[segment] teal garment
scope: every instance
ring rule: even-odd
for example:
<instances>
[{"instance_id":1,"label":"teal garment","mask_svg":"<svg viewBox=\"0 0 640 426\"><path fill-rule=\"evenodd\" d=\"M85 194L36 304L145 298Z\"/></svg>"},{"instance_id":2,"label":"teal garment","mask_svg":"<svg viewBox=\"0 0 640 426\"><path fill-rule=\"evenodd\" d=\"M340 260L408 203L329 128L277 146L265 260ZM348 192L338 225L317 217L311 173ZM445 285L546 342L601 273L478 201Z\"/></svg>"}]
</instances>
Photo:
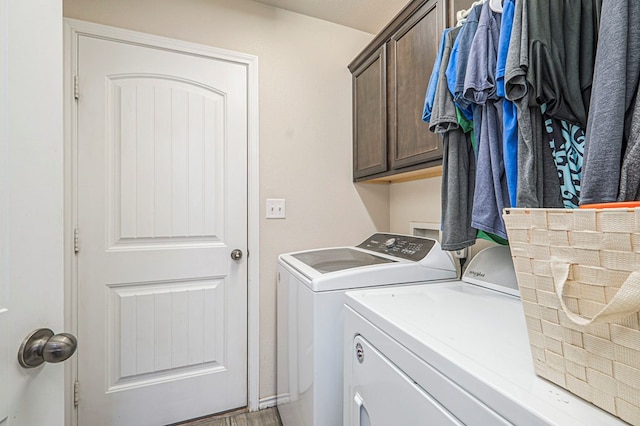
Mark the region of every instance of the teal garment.
<instances>
[{"instance_id":1,"label":"teal garment","mask_svg":"<svg viewBox=\"0 0 640 426\"><path fill-rule=\"evenodd\" d=\"M583 128L577 125L572 124L564 120L555 119L546 115L546 103L540 107L543 114L545 130L551 148L559 179L562 199L564 207L569 209L578 208L580 199L580 190L585 142L585 132Z\"/></svg>"}]
</instances>

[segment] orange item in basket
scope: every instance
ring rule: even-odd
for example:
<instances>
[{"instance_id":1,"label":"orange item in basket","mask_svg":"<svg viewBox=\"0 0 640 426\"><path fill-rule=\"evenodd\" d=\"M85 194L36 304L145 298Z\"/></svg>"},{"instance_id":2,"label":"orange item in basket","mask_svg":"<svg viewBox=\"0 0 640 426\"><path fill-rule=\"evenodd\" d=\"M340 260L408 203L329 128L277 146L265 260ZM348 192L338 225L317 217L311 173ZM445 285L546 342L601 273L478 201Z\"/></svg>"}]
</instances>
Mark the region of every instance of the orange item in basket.
<instances>
[{"instance_id":1,"label":"orange item in basket","mask_svg":"<svg viewBox=\"0 0 640 426\"><path fill-rule=\"evenodd\" d=\"M617 208L635 208L640 207L640 201L626 201L624 202L619 202L599 203L580 205L579 208L582 209L594 209Z\"/></svg>"}]
</instances>

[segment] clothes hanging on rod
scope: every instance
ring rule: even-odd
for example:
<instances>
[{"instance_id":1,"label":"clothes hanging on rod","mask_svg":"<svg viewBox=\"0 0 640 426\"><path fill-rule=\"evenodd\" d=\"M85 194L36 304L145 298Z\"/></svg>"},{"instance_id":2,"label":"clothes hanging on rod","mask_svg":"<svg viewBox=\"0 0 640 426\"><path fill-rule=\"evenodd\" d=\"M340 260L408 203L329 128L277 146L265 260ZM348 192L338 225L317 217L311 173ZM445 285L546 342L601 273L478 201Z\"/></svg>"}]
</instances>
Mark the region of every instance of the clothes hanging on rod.
<instances>
[{"instance_id":1,"label":"clothes hanging on rod","mask_svg":"<svg viewBox=\"0 0 640 426\"><path fill-rule=\"evenodd\" d=\"M463 95L467 102L472 103L481 111L480 116L481 123L480 131L475 133L478 153L477 158L475 190L472 215L472 226L477 229L494 234L506 239L507 235L501 214L503 209L510 206L508 191L504 170L502 130L502 99L496 94L495 76L501 19L501 15L493 12L488 2L482 5L477 30L471 44L463 85Z\"/></svg>"},{"instance_id":2,"label":"clothes hanging on rod","mask_svg":"<svg viewBox=\"0 0 640 426\"><path fill-rule=\"evenodd\" d=\"M598 39L591 104L586 133L585 152L580 203L584 204L632 200L627 197L636 192L631 188L626 188L620 193L621 169L629 170L640 167L637 158L623 158L626 143L628 143L633 113L631 109L640 76L640 27L636 21L640 13L640 3L636 0L603 0L600 21L600 35ZM630 181L625 178L625 185ZM634 133L633 140L637 137Z\"/></svg>"},{"instance_id":3,"label":"clothes hanging on rod","mask_svg":"<svg viewBox=\"0 0 640 426\"><path fill-rule=\"evenodd\" d=\"M487 0L480 0L473 2L469 8L467 9L459 10L456 14L457 25L455 26L458 26L465 22L466 19L475 6L480 6Z\"/></svg>"},{"instance_id":4,"label":"clothes hanging on rod","mask_svg":"<svg viewBox=\"0 0 640 426\"><path fill-rule=\"evenodd\" d=\"M442 59L444 52L447 35L447 33L451 30L447 28L443 32L440 39L440 45L428 84L425 99L423 110L422 120L426 122L430 122L432 113L433 105L436 93Z\"/></svg>"},{"instance_id":5,"label":"clothes hanging on rod","mask_svg":"<svg viewBox=\"0 0 640 426\"><path fill-rule=\"evenodd\" d=\"M542 105L541 110L543 114L544 126L555 164L557 169L561 192L563 207L568 208L579 208L580 183L583 163L583 159L585 140L585 133L583 128L577 125L572 124L564 120L557 119L546 114L546 105Z\"/></svg>"},{"instance_id":6,"label":"clothes hanging on rod","mask_svg":"<svg viewBox=\"0 0 640 426\"><path fill-rule=\"evenodd\" d=\"M439 51L446 50L448 57L432 73L422 119L431 120L431 129L442 134L444 143L442 205L442 226L451 250L472 244L476 230L506 237L501 224L501 209L508 206L570 208L586 203L635 200L640 197L640 27L632 24L632 16L640 16L640 2L629 0L508 0L497 2L489 0L467 9L465 23L442 35L446 39ZM501 13L491 6L502 5ZM428 102L433 110L429 117Z\"/></svg>"},{"instance_id":7,"label":"clothes hanging on rod","mask_svg":"<svg viewBox=\"0 0 640 426\"><path fill-rule=\"evenodd\" d=\"M562 199L562 206L566 208L578 208L584 146L584 129L586 125L594 69L600 0L559 2L555 0L538 0L525 2L529 22L528 31L529 61L531 65L527 67L526 81L532 94L530 96L541 109L544 133L543 144L549 144L558 176Z\"/></svg>"},{"instance_id":8,"label":"clothes hanging on rod","mask_svg":"<svg viewBox=\"0 0 640 426\"><path fill-rule=\"evenodd\" d=\"M567 121L585 128L587 123L587 117L594 69L598 28L597 18L600 14L600 0L563 1L551 0L526 1L529 24L528 28L529 48L531 65L527 70L527 79L533 91L534 100L537 105L547 104L546 114L552 117Z\"/></svg>"},{"instance_id":9,"label":"clothes hanging on rod","mask_svg":"<svg viewBox=\"0 0 640 426\"><path fill-rule=\"evenodd\" d=\"M453 97L448 89L445 72L448 65L455 40L459 34L461 27L457 27L443 34L443 42L442 57L438 59L440 66L439 70L433 69L432 76L437 73L438 79L436 93L430 120L430 130L440 134L443 138L443 164L441 198L441 245L444 250L459 250L475 244L477 231L471 226L471 219L475 181L475 156L472 148L473 126L457 109L453 101Z\"/></svg>"},{"instance_id":10,"label":"clothes hanging on rod","mask_svg":"<svg viewBox=\"0 0 640 426\"><path fill-rule=\"evenodd\" d=\"M549 145L545 141L542 116L540 106L535 104L535 96L527 80L527 73L530 66L529 31L529 20L527 2L520 0L516 0L512 30L507 57L505 75L505 96L516 105L518 121L517 184L516 207L562 207L560 186L555 165Z\"/></svg>"},{"instance_id":11,"label":"clothes hanging on rod","mask_svg":"<svg viewBox=\"0 0 640 426\"><path fill-rule=\"evenodd\" d=\"M432 132L444 135L448 132L459 127L457 122L455 110L450 107L449 103L449 99L453 100L448 88L445 71L448 65L455 40L458 36L461 29L460 27L456 27L445 33L444 38L443 53L440 59L441 64L438 72L436 89L429 127Z\"/></svg>"},{"instance_id":12,"label":"clothes hanging on rod","mask_svg":"<svg viewBox=\"0 0 640 426\"><path fill-rule=\"evenodd\" d=\"M501 0L489 0L489 3L492 11L496 13L502 13L503 11L503 1Z\"/></svg>"},{"instance_id":13,"label":"clothes hanging on rod","mask_svg":"<svg viewBox=\"0 0 640 426\"><path fill-rule=\"evenodd\" d=\"M473 120L473 111L470 102L463 97L464 85L464 81L471 45L476 33L481 12L484 2L479 2L471 8L466 20L462 26L459 34L452 49L450 61L446 70L447 82L449 89L453 95L455 104L463 112L467 119Z\"/></svg>"},{"instance_id":14,"label":"clothes hanging on rod","mask_svg":"<svg viewBox=\"0 0 640 426\"><path fill-rule=\"evenodd\" d=\"M512 30L515 10L515 0L506 0L503 6L500 35L496 67L496 89L497 95L503 98L503 151L505 172L511 207L517 206L517 181L518 171L517 166L518 144L518 132L517 109L513 102L505 97L505 86L504 82L506 69L506 64Z\"/></svg>"},{"instance_id":15,"label":"clothes hanging on rod","mask_svg":"<svg viewBox=\"0 0 640 426\"><path fill-rule=\"evenodd\" d=\"M640 94L640 86L637 91L631 116L627 144L621 169L619 194L618 201L631 201L640 200L640 106L639 98Z\"/></svg>"}]
</instances>

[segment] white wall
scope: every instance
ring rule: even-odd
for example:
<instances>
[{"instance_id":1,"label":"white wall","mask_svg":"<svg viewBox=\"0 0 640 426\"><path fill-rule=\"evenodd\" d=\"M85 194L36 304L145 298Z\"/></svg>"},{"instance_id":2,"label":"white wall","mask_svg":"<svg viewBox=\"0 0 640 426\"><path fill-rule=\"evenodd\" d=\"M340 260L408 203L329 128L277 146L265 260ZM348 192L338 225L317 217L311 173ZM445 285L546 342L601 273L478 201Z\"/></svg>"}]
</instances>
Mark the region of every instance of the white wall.
<instances>
[{"instance_id":1,"label":"white wall","mask_svg":"<svg viewBox=\"0 0 640 426\"><path fill-rule=\"evenodd\" d=\"M64 16L208 45L256 55L259 59L260 171L261 220L260 225L260 398L275 396L275 286L277 254L285 252L324 246L357 244L372 232L389 229L389 187L384 185L354 185L351 181L351 78L346 66L371 39L373 35L246 0L64 0ZM264 220L265 198L286 198L286 220Z\"/></svg>"},{"instance_id":2,"label":"white wall","mask_svg":"<svg viewBox=\"0 0 640 426\"><path fill-rule=\"evenodd\" d=\"M409 234L410 222L425 222L440 223L441 217L441 177L433 177L435 178L424 179L400 183L394 183L390 184L390 232Z\"/></svg>"},{"instance_id":3,"label":"white wall","mask_svg":"<svg viewBox=\"0 0 640 426\"><path fill-rule=\"evenodd\" d=\"M423 222L440 223L441 219L441 186L442 180L440 176L432 178L400 183L395 183L390 185L390 232L399 233L410 233L410 222ZM495 243L481 239L477 239L475 244L471 247L468 253L468 261L472 258L480 251L485 248L495 245Z\"/></svg>"}]
</instances>

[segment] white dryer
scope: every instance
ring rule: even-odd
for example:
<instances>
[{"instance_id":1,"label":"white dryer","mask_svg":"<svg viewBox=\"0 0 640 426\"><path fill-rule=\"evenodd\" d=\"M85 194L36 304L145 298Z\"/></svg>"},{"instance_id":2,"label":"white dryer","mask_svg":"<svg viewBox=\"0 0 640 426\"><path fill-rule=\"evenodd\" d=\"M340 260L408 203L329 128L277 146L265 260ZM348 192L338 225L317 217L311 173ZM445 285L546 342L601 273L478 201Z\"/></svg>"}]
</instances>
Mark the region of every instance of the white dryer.
<instances>
[{"instance_id":1,"label":"white dryer","mask_svg":"<svg viewBox=\"0 0 640 426\"><path fill-rule=\"evenodd\" d=\"M442 251L438 242L427 238L390 234L375 234L356 247L337 247L286 254L279 256L277 298L277 405L284 426L338 426L342 423L343 313L346 290L396 285L428 281L455 280L457 275L454 262L448 253Z\"/></svg>"},{"instance_id":2,"label":"white dryer","mask_svg":"<svg viewBox=\"0 0 640 426\"><path fill-rule=\"evenodd\" d=\"M344 404L344 425L360 426L471 425L556 425L560 426L619 425L623 422L561 388L535 375L521 302L517 296L517 284L508 247L492 247L481 252L470 262L461 281L374 290L348 292L345 311Z\"/></svg>"}]
</instances>

